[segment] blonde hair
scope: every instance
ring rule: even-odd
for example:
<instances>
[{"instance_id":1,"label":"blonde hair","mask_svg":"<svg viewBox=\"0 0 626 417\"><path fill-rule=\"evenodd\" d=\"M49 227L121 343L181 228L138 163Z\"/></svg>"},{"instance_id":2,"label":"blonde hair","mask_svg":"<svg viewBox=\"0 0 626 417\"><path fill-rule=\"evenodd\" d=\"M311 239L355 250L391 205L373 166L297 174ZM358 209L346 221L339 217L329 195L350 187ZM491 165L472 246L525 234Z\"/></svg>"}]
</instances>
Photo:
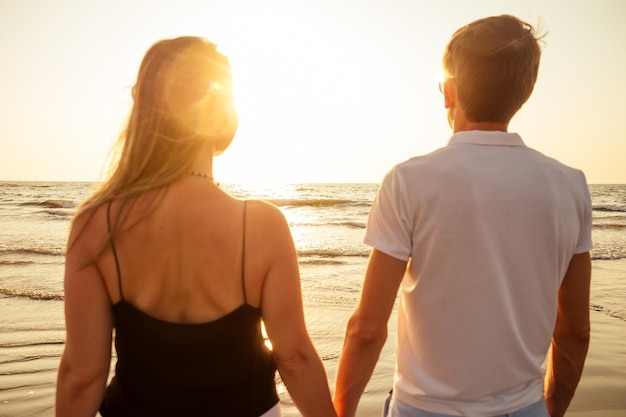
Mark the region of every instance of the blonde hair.
<instances>
[{"instance_id":1,"label":"blonde hair","mask_svg":"<svg viewBox=\"0 0 626 417\"><path fill-rule=\"evenodd\" d=\"M78 215L111 200L126 200L152 190L161 189L191 171L191 166L203 145L209 140L214 141L217 150L222 151L230 144L237 126L237 118L232 95L232 78L230 64L227 58L217 51L217 47L205 39L197 37L181 37L158 41L147 52L141 64L133 91L134 102L126 128L120 135L115 145L108 179L79 208Z\"/></svg>"}]
</instances>

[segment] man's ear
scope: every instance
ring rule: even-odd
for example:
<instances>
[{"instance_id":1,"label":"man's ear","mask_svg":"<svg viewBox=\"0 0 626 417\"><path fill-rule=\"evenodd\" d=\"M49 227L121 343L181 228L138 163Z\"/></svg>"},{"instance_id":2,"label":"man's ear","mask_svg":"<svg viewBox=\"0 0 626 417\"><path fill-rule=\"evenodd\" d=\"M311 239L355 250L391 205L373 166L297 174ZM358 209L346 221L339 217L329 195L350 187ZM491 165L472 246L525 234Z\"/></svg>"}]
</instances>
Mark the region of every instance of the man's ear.
<instances>
[{"instance_id":1,"label":"man's ear","mask_svg":"<svg viewBox=\"0 0 626 417\"><path fill-rule=\"evenodd\" d=\"M458 92L456 84L450 79L446 79L444 82L444 98L445 108L448 109L454 108L457 104L458 100Z\"/></svg>"}]
</instances>

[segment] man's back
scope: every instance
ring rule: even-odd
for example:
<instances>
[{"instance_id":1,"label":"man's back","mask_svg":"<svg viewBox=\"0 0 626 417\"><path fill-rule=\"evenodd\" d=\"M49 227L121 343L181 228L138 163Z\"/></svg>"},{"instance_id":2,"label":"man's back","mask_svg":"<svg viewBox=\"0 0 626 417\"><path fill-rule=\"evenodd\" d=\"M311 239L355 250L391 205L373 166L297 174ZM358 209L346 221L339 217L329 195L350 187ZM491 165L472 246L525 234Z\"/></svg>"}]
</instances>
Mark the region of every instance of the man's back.
<instances>
[{"instance_id":1,"label":"man's back","mask_svg":"<svg viewBox=\"0 0 626 417\"><path fill-rule=\"evenodd\" d=\"M467 413L473 410L482 415L516 410L543 394L543 375L541 369L555 324L558 290L573 254L588 251L591 245L587 228L591 208L583 174L525 147L518 135L499 132L470 131L456 134L447 147L428 155L409 160L395 167L384 180L368 224L366 243L399 259L410 260L409 272L403 281L398 336L398 365L396 393L399 399L416 407L449 414L451 410Z\"/></svg>"}]
</instances>

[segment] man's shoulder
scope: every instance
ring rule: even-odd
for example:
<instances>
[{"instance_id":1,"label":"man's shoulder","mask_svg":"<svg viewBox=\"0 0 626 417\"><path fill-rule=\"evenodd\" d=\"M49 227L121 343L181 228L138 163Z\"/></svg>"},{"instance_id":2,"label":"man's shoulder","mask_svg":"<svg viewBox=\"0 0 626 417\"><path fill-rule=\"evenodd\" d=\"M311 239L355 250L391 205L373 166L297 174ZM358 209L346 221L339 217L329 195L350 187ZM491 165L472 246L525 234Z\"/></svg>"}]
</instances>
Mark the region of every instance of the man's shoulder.
<instances>
[{"instance_id":1,"label":"man's shoulder","mask_svg":"<svg viewBox=\"0 0 626 417\"><path fill-rule=\"evenodd\" d=\"M561 171L562 173L577 177L585 174L579 168L573 167L559 160L554 157L547 155L533 148L527 147L527 151L533 155L536 159L540 160L547 166L552 166L556 170Z\"/></svg>"},{"instance_id":2,"label":"man's shoulder","mask_svg":"<svg viewBox=\"0 0 626 417\"><path fill-rule=\"evenodd\" d=\"M392 169L399 172L411 171L417 169L427 169L432 166L437 166L438 162L441 158L447 158L447 153L451 150L447 147L441 147L430 152L419 155L412 156L407 159L396 164Z\"/></svg>"}]
</instances>

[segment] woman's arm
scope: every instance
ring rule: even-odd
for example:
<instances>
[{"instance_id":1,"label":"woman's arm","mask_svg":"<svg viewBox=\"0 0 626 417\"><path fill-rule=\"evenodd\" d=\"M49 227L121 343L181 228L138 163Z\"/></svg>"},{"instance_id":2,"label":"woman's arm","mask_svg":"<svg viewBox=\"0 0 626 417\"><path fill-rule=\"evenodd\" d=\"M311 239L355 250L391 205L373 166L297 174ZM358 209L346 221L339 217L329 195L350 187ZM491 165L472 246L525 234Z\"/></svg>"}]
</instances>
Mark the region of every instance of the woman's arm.
<instances>
[{"instance_id":1,"label":"woman's arm","mask_svg":"<svg viewBox=\"0 0 626 417\"><path fill-rule=\"evenodd\" d=\"M263 230L257 236L265 240L264 254L268 260L261 300L262 313L267 332L273 347L273 352L279 372L294 402L304 417L328 416L332 417L336 416L331 399L327 377L321 361L307 333L303 310L297 256L289 228L282 213L273 206L259 206L263 211L262 218L257 218L256 224L260 224Z\"/></svg>"},{"instance_id":2,"label":"woman's arm","mask_svg":"<svg viewBox=\"0 0 626 417\"><path fill-rule=\"evenodd\" d=\"M110 302L104 282L97 265L93 262L85 263L104 236L103 232L99 232L92 225L101 223L105 227L103 222L97 222L98 216L82 216L74 222L70 236L66 257L64 290L65 294L66 340L58 374L56 398L56 417L95 416L101 404L109 372L110 364L113 321Z\"/></svg>"}]
</instances>

